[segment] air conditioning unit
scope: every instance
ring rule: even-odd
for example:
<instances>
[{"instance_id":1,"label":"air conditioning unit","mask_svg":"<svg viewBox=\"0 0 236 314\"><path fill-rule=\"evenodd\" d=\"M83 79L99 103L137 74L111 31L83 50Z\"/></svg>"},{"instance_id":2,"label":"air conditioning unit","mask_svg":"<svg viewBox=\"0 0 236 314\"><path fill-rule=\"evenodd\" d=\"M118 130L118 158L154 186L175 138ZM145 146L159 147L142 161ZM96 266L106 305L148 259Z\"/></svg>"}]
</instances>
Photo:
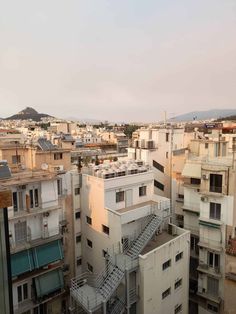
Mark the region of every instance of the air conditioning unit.
<instances>
[{"instance_id":1,"label":"air conditioning unit","mask_svg":"<svg viewBox=\"0 0 236 314\"><path fill-rule=\"evenodd\" d=\"M206 197L202 196L201 199L202 202L208 202L208 197Z\"/></svg>"},{"instance_id":2,"label":"air conditioning unit","mask_svg":"<svg viewBox=\"0 0 236 314\"><path fill-rule=\"evenodd\" d=\"M50 215L50 213L49 212L45 212L44 214L43 212L43 217L49 217Z\"/></svg>"},{"instance_id":3,"label":"air conditioning unit","mask_svg":"<svg viewBox=\"0 0 236 314\"><path fill-rule=\"evenodd\" d=\"M202 177L203 180L208 180L209 178L210 177L206 174L203 174Z\"/></svg>"},{"instance_id":4,"label":"air conditioning unit","mask_svg":"<svg viewBox=\"0 0 236 314\"><path fill-rule=\"evenodd\" d=\"M54 170L57 171L63 171L64 170L64 166L62 165L61 165L54 167Z\"/></svg>"}]
</instances>

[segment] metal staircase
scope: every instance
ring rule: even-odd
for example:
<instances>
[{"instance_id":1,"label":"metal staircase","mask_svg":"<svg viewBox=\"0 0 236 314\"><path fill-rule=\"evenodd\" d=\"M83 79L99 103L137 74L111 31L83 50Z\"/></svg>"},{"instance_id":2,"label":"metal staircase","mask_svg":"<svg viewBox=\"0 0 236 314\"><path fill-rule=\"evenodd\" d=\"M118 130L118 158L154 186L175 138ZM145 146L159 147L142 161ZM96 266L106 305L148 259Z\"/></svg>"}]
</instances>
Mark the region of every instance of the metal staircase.
<instances>
[{"instance_id":1,"label":"metal staircase","mask_svg":"<svg viewBox=\"0 0 236 314\"><path fill-rule=\"evenodd\" d=\"M114 302L110 308L109 306L107 313L110 314L120 314L124 313L125 307L125 298L121 298L123 299L117 297L115 301Z\"/></svg>"},{"instance_id":2,"label":"metal staircase","mask_svg":"<svg viewBox=\"0 0 236 314\"><path fill-rule=\"evenodd\" d=\"M142 231L138 237L133 243L131 247L127 250L125 254L126 254L132 258L133 259L137 258L138 256L152 237L159 226L161 225L162 219L156 215L152 214L153 215L148 216L148 221L145 227Z\"/></svg>"},{"instance_id":3,"label":"metal staircase","mask_svg":"<svg viewBox=\"0 0 236 314\"><path fill-rule=\"evenodd\" d=\"M91 313L98 309L108 301L118 287L125 275L125 271L133 269L134 262L138 261L138 256L154 234L155 232L161 224L162 218L153 213L144 218L142 230L141 231L137 238L126 248L123 247L123 253L115 254L109 258L105 268L97 277L92 280L86 277L82 278L80 277L72 279L71 292L71 297L83 307L87 312ZM123 300L117 299L108 313L113 314L122 314L125 307L125 303Z\"/></svg>"}]
</instances>

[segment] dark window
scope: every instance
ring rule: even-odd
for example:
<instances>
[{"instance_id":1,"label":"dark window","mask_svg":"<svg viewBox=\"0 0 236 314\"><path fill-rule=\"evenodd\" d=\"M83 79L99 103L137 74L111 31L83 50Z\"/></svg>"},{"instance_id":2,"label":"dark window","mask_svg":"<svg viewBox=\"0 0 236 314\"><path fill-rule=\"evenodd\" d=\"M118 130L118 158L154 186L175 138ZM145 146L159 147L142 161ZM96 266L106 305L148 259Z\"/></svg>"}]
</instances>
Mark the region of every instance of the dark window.
<instances>
[{"instance_id":1,"label":"dark window","mask_svg":"<svg viewBox=\"0 0 236 314\"><path fill-rule=\"evenodd\" d=\"M208 252L208 264L210 267L217 268L220 266L220 255L218 254L212 253L214 252Z\"/></svg>"},{"instance_id":2,"label":"dark window","mask_svg":"<svg viewBox=\"0 0 236 314\"><path fill-rule=\"evenodd\" d=\"M93 266L91 264L87 263L87 269L91 272L93 272Z\"/></svg>"},{"instance_id":3,"label":"dark window","mask_svg":"<svg viewBox=\"0 0 236 314\"><path fill-rule=\"evenodd\" d=\"M208 149L208 143L205 143L205 149Z\"/></svg>"},{"instance_id":4,"label":"dark window","mask_svg":"<svg viewBox=\"0 0 236 314\"><path fill-rule=\"evenodd\" d=\"M183 252L181 252L177 254L175 258L175 260L176 262L183 258Z\"/></svg>"},{"instance_id":5,"label":"dark window","mask_svg":"<svg viewBox=\"0 0 236 314\"><path fill-rule=\"evenodd\" d=\"M57 181L57 189L58 195L62 195L62 181L63 180L59 179Z\"/></svg>"},{"instance_id":6,"label":"dark window","mask_svg":"<svg viewBox=\"0 0 236 314\"><path fill-rule=\"evenodd\" d=\"M171 290L170 286L169 288L162 293L162 299L166 298L169 294L170 296Z\"/></svg>"},{"instance_id":7,"label":"dark window","mask_svg":"<svg viewBox=\"0 0 236 314\"><path fill-rule=\"evenodd\" d=\"M210 192L221 193L222 193L222 175L216 174L210 174Z\"/></svg>"},{"instance_id":8,"label":"dark window","mask_svg":"<svg viewBox=\"0 0 236 314\"><path fill-rule=\"evenodd\" d=\"M79 211L75 213L75 218L78 219L80 218L80 211Z\"/></svg>"},{"instance_id":9,"label":"dark window","mask_svg":"<svg viewBox=\"0 0 236 314\"><path fill-rule=\"evenodd\" d=\"M63 154L61 153L54 153L54 160L59 160L63 159Z\"/></svg>"},{"instance_id":10,"label":"dark window","mask_svg":"<svg viewBox=\"0 0 236 314\"><path fill-rule=\"evenodd\" d=\"M167 153L166 151L166 159L168 159L169 155L168 151Z\"/></svg>"},{"instance_id":11,"label":"dark window","mask_svg":"<svg viewBox=\"0 0 236 314\"><path fill-rule=\"evenodd\" d=\"M177 314L181 312L182 308L182 304L178 305L175 307L175 312L173 313Z\"/></svg>"},{"instance_id":12,"label":"dark window","mask_svg":"<svg viewBox=\"0 0 236 314\"><path fill-rule=\"evenodd\" d=\"M211 219L215 219L220 220L221 218L221 205L220 203L216 203L210 202L210 217Z\"/></svg>"},{"instance_id":13,"label":"dark window","mask_svg":"<svg viewBox=\"0 0 236 314\"><path fill-rule=\"evenodd\" d=\"M21 162L21 156L17 155L13 155L12 158L12 162L13 164L17 164Z\"/></svg>"},{"instance_id":14,"label":"dark window","mask_svg":"<svg viewBox=\"0 0 236 314\"><path fill-rule=\"evenodd\" d=\"M76 243L80 243L81 241L81 235L77 235L76 238Z\"/></svg>"},{"instance_id":15,"label":"dark window","mask_svg":"<svg viewBox=\"0 0 236 314\"><path fill-rule=\"evenodd\" d=\"M171 259L169 259L169 260L162 264L162 270L164 270L170 267L171 265Z\"/></svg>"},{"instance_id":16,"label":"dark window","mask_svg":"<svg viewBox=\"0 0 236 314\"><path fill-rule=\"evenodd\" d=\"M196 253L198 256L199 252L199 245L198 247L199 238L197 237L195 237L191 235L190 240L190 248L192 252L193 250L195 254Z\"/></svg>"},{"instance_id":17,"label":"dark window","mask_svg":"<svg viewBox=\"0 0 236 314\"><path fill-rule=\"evenodd\" d=\"M116 203L121 202L125 201L124 200L124 191L119 191L121 192L116 192Z\"/></svg>"},{"instance_id":18,"label":"dark window","mask_svg":"<svg viewBox=\"0 0 236 314\"><path fill-rule=\"evenodd\" d=\"M17 211L18 207L17 200L17 192L13 192L12 196L13 194L13 205L14 211Z\"/></svg>"},{"instance_id":19,"label":"dark window","mask_svg":"<svg viewBox=\"0 0 236 314\"><path fill-rule=\"evenodd\" d=\"M218 306L216 305L214 305L210 303L207 304L207 309L214 313L218 313Z\"/></svg>"},{"instance_id":20,"label":"dark window","mask_svg":"<svg viewBox=\"0 0 236 314\"><path fill-rule=\"evenodd\" d=\"M169 142L169 133L166 133L166 142Z\"/></svg>"},{"instance_id":21,"label":"dark window","mask_svg":"<svg viewBox=\"0 0 236 314\"><path fill-rule=\"evenodd\" d=\"M82 264L82 258L80 257L78 258L77 259L77 266L83 265Z\"/></svg>"},{"instance_id":22,"label":"dark window","mask_svg":"<svg viewBox=\"0 0 236 314\"><path fill-rule=\"evenodd\" d=\"M92 218L88 216L86 216L86 222L91 225L92 225Z\"/></svg>"},{"instance_id":23,"label":"dark window","mask_svg":"<svg viewBox=\"0 0 236 314\"><path fill-rule=\"evenodd\" d=\"M190 181L192 185L200 185L201 183L201 179L194 178L190 178Z\"/></svg>"},{"instance_id":24,"label":"dark window","mask_svg":"<svg viewBox=\"0 0 236 314\"><path fill-rule=\"evenodd\" d=\"M76 195L80 195L80 188L75 188L74 193Z\"/></svg>"},{"instance_id":25,"label":"dark window","mask_svg":"<svg viewBox=\"0 0 236 314\"><path fill-rule=\"evenodd\" d=\"M156 180L154 180L154 186L159 189L163 191L164 191L164 185L158 181Z\"/></svg>"},{"instance_id":26,"label":"dark window","mask_svg":"<svg viewBox=\"0 0 236 314\"><path fill-rule=\"evenodd\" d=\"M87 239L87 244L91 249L93 246L93 244L91 240Z\"/></svg>"},{"instance_id":27,"label":"dark window","mask_svg":"<svg viewBox=\"0 0 236 314\"><path fill-rule=\"evenodd\" d=\"M184 194L178 194L178 198L180 199L184 199Z\"/></svg>"},{"instance_id":28,"label":"dark window","mask_svg":"<svg viewBox=\"0 0 236 314\"><path fill-rule=\"evenodd\" d=\"M107 251L106 250L102 250L102 254L104 258L106 257L107 253Z\"/></svg>"},{"instance_id":29,"label":"dark window","mask_svg":"<svg viewBox=\"0 0 236 314\"><path fill-rule=\"evenodd\" d=\"M34 208L39 206L38 197L38 189L31 189L30 191L29 189L30 201L30 208Z\"/></svg>"},{"instance_id":30,"label":"dark window","mask_svg":"<svg viewBox=\"0 0 236 314\"><path fill-rule=\"evenodd\" d=\"M140 198L141 196L145 196L147 191L147 187L146 186L142 186L140 187L139 188L139 194Z\"/></svg>"},{"instance_id":31,"label":"dark window","mask_svg":"<svg viewBox=\"0 0 236 314\"><path fill-rule=\"evenodd\" d=\"M182 286L182 279L180 279L176 281L175 284L175 289L176 289L181 286Z\"/></svg>"},{"instance_id":32,"label":"dark window","mask_svg":"<svg viewBox=\"0 0 236 314\"><path fill-rule=\"evenodd\" d=\"M164 173L164 166L163 166L159 163L157 161L153 160L153 166L160 171Z\"/></svg>"},{"instance_id":33,"label":"dark window","mask_svg":"<svg viewBox=\"0 0 236 314\"><path fill-rule=\"evenodd\" d=\"M26 282L25 284L18 286L17 289L18 303L19 303L27 299L28 299L28 286Z\"/></svg>"},{"instance_id":34,"label":"dark window","mask_svg":"<svg viewBox=\"0 0 236 314\"><path fill-rule=\"evenodd\" d=\"M107 234L108 236L109 234L109 227L108 227L104 225L102 225L102 228L103 232Z\"/></svg>"}]
</instances>

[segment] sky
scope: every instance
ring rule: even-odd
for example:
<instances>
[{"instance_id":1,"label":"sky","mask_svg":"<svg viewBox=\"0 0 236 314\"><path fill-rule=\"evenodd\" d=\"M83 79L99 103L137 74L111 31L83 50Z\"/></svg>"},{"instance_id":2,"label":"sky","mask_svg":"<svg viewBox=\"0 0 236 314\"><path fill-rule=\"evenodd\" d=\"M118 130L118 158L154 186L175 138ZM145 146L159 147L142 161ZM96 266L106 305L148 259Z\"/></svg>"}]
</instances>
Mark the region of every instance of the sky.
<instances>
[{"instance_id":1,"label":"sky","mask_svg":"<svg viewBox=\"0 0 236 314\"><path fill-rule=\"evenodd\" d=\"M79 119L90 118L99 120L152 122L162 119L164 110L170 118L179 114L196 110L221 109L236 109L236 0L76 0L43 0L39 1L25 0L10 0L1 2L0 9L0 117L6 117L30 106L41 112L62 118L75 117Z\"/></svg>"}]
</instances>

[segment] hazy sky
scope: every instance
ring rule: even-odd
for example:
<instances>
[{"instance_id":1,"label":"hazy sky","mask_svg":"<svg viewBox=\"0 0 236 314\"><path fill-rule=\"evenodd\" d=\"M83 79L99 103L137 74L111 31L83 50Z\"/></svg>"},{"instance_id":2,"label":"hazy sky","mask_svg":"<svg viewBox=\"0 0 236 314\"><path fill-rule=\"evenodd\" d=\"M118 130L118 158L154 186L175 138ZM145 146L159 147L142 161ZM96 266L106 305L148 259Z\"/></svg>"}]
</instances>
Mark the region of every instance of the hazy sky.
<instances>
[{"instance_id":1,"label":"hazy sky","mask_svg":"<svg viewBox=\"0 0 236 314\"><path fill-rule=\"evenodd\" d=\"M205 110L215 108L236 108L236 0L63 0L13 0L1 2L0 9L0 116L4 117L17 112L27 106L32 106L38 111L61 117L91 118L116 121L155 121L163 117L163 109L171 116L194 110Z\"/></svg>"}]
</instances>

